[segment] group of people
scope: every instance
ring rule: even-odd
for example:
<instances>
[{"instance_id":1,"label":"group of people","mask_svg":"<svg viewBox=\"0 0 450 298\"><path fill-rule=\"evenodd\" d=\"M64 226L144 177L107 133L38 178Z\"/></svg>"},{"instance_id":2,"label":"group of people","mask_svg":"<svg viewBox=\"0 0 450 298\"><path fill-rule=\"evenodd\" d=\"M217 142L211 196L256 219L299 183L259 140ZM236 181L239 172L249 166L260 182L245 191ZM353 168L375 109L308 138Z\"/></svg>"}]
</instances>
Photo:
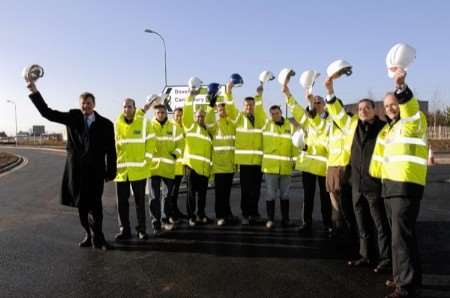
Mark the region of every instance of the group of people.
<instances>
[{"instance_id":1,"label":"group of people","mask_svg":"<svg viewBox=\"0 0 450 298\"><path fill-rule=\"evenodd\" d=\"M216 225L220 226L238 221L230 209L230 194L235 173L239 172L241 192L241 221L247 225L261 221L258 205L263 175L267 191L265 228L274 228L276 203L279 199L282 227L290 227L289 210L289 191L293 169L302 172L304 194L302 224L297 231L304 236L312 235L312 218L316 181L319 187L322 218L325 229L332 236L346 228L352 228L351 216L355 217L359 238L360 258L347 262L351 267L372 266L373 259L369 252L372 234L377 240L378 253L374 271L393 270L393 280L387 281L386 285L395 289L391 297L410 296L421 283L421 272L415 232L415 226L426 181L428 148L426 136L427 126L425 115L420 111L418 101L405 81L406 72L399 68L394 76L395 91L387 93L384 98L385 122L376 116L374 102L366 97L358 102L358 112L354 115L345 111L342 101L335 95L333 84L338 75L325 79L326 99L306 92L307 108L300 105L290 92L287 79L281 90L298 125L283 117L280 106L274 105L269 108L269 116L264 109L262 84L256 89L256 96L244 98L243 111L238 110L233 99L233 82L227 83L223 101L218 101L217 92L209 92L209 101L207 107L196 109L195 99L200 90L191 89L183 107L174 110L173 119L168 119L166 105L147 103L140 109L132 98L124 99L122 112L113 123L94 111L95 97L90 92L80 95L80 108L64 112L53 110L48 107L33 81L29 79L30 98L44 118L66 125L68 130L67 157L61 193L62 204L78 207L80 221L87 234L79 246L105 249L109 248L102 231L102 196L104 181L115 180L117 189L117 203L120 231L116 236L117 241L132 238L129 214L130 188L134 195L137 218L136 232L140 240L149 238L146 229L145 192L148 180L151 192L150 209L153 234L158 235L162 229L172 230L180 220L187 220L189 227L211 222L205 211L206 196L210 179L214 180ZM187 182L186 214L180 211L178 204L178 193L184 176ZM298 149L291 140L297 129L302 129L305 135L304 144ZM154 111L153 120L147 120L145 114L152 107ZM343 198L350 188L351 204ZM161 192L163 183L167 191Z\"/></svg>"}]
</instances>

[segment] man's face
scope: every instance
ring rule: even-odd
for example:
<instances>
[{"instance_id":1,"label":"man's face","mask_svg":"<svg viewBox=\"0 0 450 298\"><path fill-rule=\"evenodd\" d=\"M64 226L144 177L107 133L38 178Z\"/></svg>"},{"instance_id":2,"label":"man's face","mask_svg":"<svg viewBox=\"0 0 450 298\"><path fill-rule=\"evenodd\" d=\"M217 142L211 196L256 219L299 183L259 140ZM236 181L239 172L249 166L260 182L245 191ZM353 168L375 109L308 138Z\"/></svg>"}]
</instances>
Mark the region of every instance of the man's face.
<instances>
[{"instance_id":1,"label":"man's face","mask_svg":"<svg viewBox=\"0 0 450 298\"><path fill-rule=\"evenodd\" d=\"M252 114L254 113L255 103L253 100L248 100L244 101L244 113L248 114Z\"/></svg>"},{"instance_id":2,"label":"man's face","mask_svg":"<svg viewBox=\"0 0 450 298\"><path fill-rule=\"evenodd\" d=\"M272 121L277 122L281 121L282 117L282 113L280 109L276 108L272 109L270 111Z\"/></svg>"},{"instance_id":3,"label":"man's face","mask_svg":"<svg viewBox=\"0 0 450 298\"><path fill-rule=\"evenodd\" d=\"M197 111L195 115L195 119L198 124L204 126L205 124L205 112L203 111Z\"/></svg>"},{"instance_id":4,"label":"man's face","mask_svg":"<svg viewBox=\"0 0 450 298\"><path fill-rule=\"evenodd\" d=\"M319 114L320 114L324 111L325 105L325 104L322 98L317 96L315 96L313 100L313 103L315 111Z\"/></svg>"},{"instance_id":5,"label":"man's face","mask_svg":"<svg viewBox=\"0 0 450 298\"><path fill-rule=\"evenodd\" d=\"M91 115L94 111L95 105L94 100L90 97L88 97L84 99L82 98L80 98L80 108L82 112L85 116L87 116Z\"/></svg>"},{"instance_id":6,"label":"man's face","mask_svg":"<svg viewBox=\"0 0 450 298\"><path fill-rule=\"evenodd\" d=\"M220 105L217 107L217 111L218 113L220 118L224 118L228 116L227 115L225 107L226 106Z\"/></svg>"},{"instance_id":7,"label":"man's face","mask_svg":"<svg viewBox=\"0 0 450 298\"><path fill-rule=\"evenodd\" d=\"M179 123L181 123L182 119L183 112L181 111L183 110L177 110L175 111L173 116L175 121Z\"/></svg>"},{"instance_id":8,"label":"man's face","mask_svg":"<svg viewBox=\"0 0 450 298\"><path fill-rule=\"evenodd\" d=\"M358 104L358 115L360 120L364 122L371 121L375 118L375 110L371 103L366 101L363 101Z\"/></svg>"},{"instance_id":9,"label":"man's face","mask_svg":"<svg viewBox=\"0 0 450 298\"><path fill-rule=\"evenodd\" d=\"M384 105L385 113L388 118L392 120L398 118L400 111L398 102L395 96L391 95L387 95L384 99Z\"/></svg>"},{"instance_id":10,"label":"man's face","mask_svg":"<svg viewBox=\"0 0 450 298\"><path fill-rule=\"evenodd\" d=\"M136 109L135 106L134 102L131 100L125 100L123 104L123 113L124 117L128 120L132 120L134 117Z\"/></svg>"},{"instance_id":11,"label":"man's face","mask_svg":"<svg viewBox=\"0 0 450 298\"><path fill-rule=\"evenodd\" d=\"M165 109L164 108L160 108L156 110L156 119L161 122L164 121L167 117L167 113Z\"/></svg>"}]
</instances>

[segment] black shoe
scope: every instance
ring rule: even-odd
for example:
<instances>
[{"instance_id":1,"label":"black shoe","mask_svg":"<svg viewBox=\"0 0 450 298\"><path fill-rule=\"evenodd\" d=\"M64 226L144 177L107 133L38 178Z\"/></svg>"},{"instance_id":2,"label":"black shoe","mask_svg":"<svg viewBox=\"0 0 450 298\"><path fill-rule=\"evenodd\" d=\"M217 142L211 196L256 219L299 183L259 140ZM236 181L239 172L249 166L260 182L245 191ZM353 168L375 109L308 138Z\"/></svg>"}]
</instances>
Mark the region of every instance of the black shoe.
<instances>
[{"instance_id":1,"label":"black shoe","mask_svg":"<svg viewBox=\"0 0 450 298\"><path fill-rule=\"evenodd\" d=\"M96 244L94 240L94 243L93 248L98 249L104 251L111 250L112 248L112 247L108 242L104 241L97 243Z\"/></svg>"},{"instance_id":2,"label":"black shoe","mask_svg":"<svg viewBox=\"0 0 450 298\"><path fill-rule=\"evenodd\" d=\"M149 239L149 235L145 232L138 232L138 239L141 240L145 240Z\"/></svg>"},{"instance_id":3,"label":"black shoe","mask_svg":"<svg viewBox=\"0 0 450 298\"><path fill-rule=\"evenodd\" d=\"M121 232L115 235L115 240L117 241L121 241L128 240L132 238L131 232L128 230L121 230L123 231L119 231Z\"/></svg>"},{"instance_id":4,"label":"black shoe","mask_svg":"<svg viewBox=\"0 0 450 298\"><path fill-rule=\"evenodd\" d=\"M90 235L86 235L84 239L79 243L79 247L84 248L88 247L92 247L92 239Z\"/></svg>"},{"instance_id":5,"label":"black shoe","mask_svg":"<svg viewBox=\"0 0 450 298\"><path fill-rule=\"evenodd\" d=\"M155 221L152 223L153 227L153 236L155 236L155 237L160 235L161 233L161 222L159 221Z\"/></svg>"},{"instance_id":6,"label":"black shoe","mask_svg":"<svg viewBox=\"0 0 450 298\"><path fill-rule=\"evenodd\" d=\"M297 232L302 236L308 236L308 237L312 236L312 229L311 225L307 224L304 224L298 228Z\"/></svg>"}]
</instances>

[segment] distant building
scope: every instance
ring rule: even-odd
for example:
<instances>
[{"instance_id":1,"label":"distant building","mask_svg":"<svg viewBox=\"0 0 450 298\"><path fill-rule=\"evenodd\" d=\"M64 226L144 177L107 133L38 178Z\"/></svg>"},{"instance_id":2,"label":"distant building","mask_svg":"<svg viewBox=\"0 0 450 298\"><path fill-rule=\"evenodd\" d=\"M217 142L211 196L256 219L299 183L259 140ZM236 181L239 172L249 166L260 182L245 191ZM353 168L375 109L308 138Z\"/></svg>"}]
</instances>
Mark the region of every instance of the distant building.
<instances>
[{"instance_id":1,"label":"distant building","mask_svg":"<svg viewBox=\"0 0 450 298\"><path fill-rule=\"evenodd\" d=\"M33 125L32 130L32 135L35 136L40 136L44 134L45 134L45 126L43 125Z\"/></svg>"}]
</instances>

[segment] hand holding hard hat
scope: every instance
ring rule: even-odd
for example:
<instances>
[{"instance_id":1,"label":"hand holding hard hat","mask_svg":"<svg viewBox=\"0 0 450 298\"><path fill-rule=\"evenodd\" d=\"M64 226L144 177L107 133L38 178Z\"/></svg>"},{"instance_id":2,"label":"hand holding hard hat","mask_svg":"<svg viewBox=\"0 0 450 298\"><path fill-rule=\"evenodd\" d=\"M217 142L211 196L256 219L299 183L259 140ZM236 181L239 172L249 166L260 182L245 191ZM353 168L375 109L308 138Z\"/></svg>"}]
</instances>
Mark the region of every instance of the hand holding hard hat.
<instances>
[{"instance_id":1,"label":"hand holding hard hat","mask_svg":"<svg viewBox=\"0 0 450 298\"><path fill-rule=\"evenodd\" d=\"M233 84L233 86L237 87L241 87L244 83L243 78L238 73L234 73L230 76L230 80Z\"/></svg>"},{"instance_id":2,"label":"hand holding hard hat","mask_svg":"<svg viewBox=\"0 0 450 298\"><path fill-rule=\"evenodd\" d=\"M331 78L336 79L343 75L344 74L348 76L352 75L352 67L347 61L340 59L331 63L327 68L327 76Z\"/></svg>"},{"instance_id":3,"label":"hand holding hard hat","mask_svg":"<svg viewBox=\"0 0 450 298\"><path fill-rule=\"evenodd\" d=\"M44 76L44 70L42 66L35 64L32 65L24 68L22 72L23 77L27 83L27 88L31 91L29 92L35 93L38 91L36 87L35 82L40 78Z\"/></svg>"},{"instance_id":4,"label":"hand holding hard hat","mask_svg":"<svg viewBox=\"0 0 450 298\"><path fill-rule=\"evenodd\" d=\"M300 84L307 93L307 94L311 94L312 93L312 89L314 85L316 80L320 75L321 74L313 70L306 70L300 75L299 82Z\"/></svg>"},{"instance_id":5,"label":"hand holding hard hat","mask_svg":"<svg viewBox=\"0 0 450 298\"><path fill-rule=\"evenodd\" d=\"M148 107L156 106L157 105L162 104L163 101L162 100L161 96L156 94L152 94L152 95L147 96L146 103L147 106L148 104Z\"/></svg>"},{"instance_id":6,"label":"hand holding hard hat","mask_svg":"<svg viewBox=\"0 0 450 298\"><path fill-rule=\"evenodd\" d=\"M397 43L390 49L386 57L386 64L388 71L388 75L390 78L394 78L397 69L399 68L407 72L409 66L415 61L416 57L416 50L408 44L402 43Z\"/></svg>"},{"instance_id":7,"label":"hand holding hard hat","mask_svg":"<svg viewBox=\"0 0 450 298\"><path fill-rule=\"evenodd\" d=\"M261 85L266 82L269 81L271 81L275 79L275 77L271 71L265 70L259 74L259 80Z\"/></svg>"},{"instance_id":8,"label":"hand holding hard hat","mask_svg":"<svg viewBox=\"0 0 450 298\"><path fill-rule=\"evenodd\" d=\"M282 86L287 85L289 81L291 76L295 76L295 71L289 68L283 68L278 75L278 81Z\"/></svg>"},{"instance_id":9,"label":"hand holding hard hat","mask_svg":"<svg viewBox=\"0 0 450 298\"><path fill-rule=\"evenodd\" d=\"M203 84L203 81L197 77L191 77L188 82L188 86L190 90L192 90L196 91L200 89L202 84Z\"/></svg>"}]
</instances>

